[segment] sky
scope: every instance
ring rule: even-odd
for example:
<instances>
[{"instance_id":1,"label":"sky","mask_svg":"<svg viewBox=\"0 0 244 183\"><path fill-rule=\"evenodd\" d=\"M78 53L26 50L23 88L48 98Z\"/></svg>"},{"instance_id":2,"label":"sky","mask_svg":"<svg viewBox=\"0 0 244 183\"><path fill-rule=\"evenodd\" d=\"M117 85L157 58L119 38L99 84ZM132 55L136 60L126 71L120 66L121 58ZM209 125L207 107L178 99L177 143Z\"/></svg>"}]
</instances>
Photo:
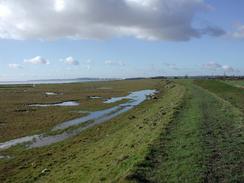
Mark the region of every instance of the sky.
<instances>
[{"instance_id":1,"label":"sky","mask_svg":"<svg viewBox=\"0 0 244 183\"><path fill-rule=\"evenodd\" d=\"M46 79L65 79L85 77L117 78L136 77L143 77L163 75L167 76L178 75L244 75L244 0L101 0L17 0L0 0L0 81L12 81Z\"/></svg>"}]
</instances>

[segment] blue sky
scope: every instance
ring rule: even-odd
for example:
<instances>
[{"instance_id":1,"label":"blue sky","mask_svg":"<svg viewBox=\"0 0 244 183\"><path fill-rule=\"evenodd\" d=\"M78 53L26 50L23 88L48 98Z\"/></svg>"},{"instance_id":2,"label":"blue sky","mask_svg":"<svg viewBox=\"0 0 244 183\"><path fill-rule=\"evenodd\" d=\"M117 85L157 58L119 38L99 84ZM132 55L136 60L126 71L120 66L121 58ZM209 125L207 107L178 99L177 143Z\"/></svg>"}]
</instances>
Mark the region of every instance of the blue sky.
<instances>
[{"instance_id":1,"label":"blue sky","mask_svg":"<svg viewBox=\"0 0 244 183\"><path fill-rule=\"evenodd\" d=\"M112 12L107 16L107 11L112 11L110 1L106 0L96 6L90 2L98 3L98 0L87 0L75 7L83 8L85 13L80 14L69 2L80 3L75 0L68 1L59 0L59 6L53 12L48 9L50 1L44 0L39 6L28 0L19 0L17 4L12 0L0 1L0 81L13 80L47 79L64 78L91 77L131 77L165 75L198 75L215 74L244 75L244 1L240 0L211 0L206 1L198 0L161 0L119 0L123 3L116 2L116 6L124 6L123 1L128 1L130 8L125 9L121 12ZM24 11L30 13L34 11L38 13L30 18L20 13ZM172 16L163 13L166 3L167 9ZM139 13L143 11L150 12L144 17ZM46 20L48 14L57 16ZM181 6L176 6L171 2L179 2ZM72 15L67 11L78 12ZM69 24L62 21L73 21ZM158 9L154 10L154 5L157 5ZM131 17L124 16L128 12ZM112 18L109 16L119 14ZM13 11L17 9L22 11Z\"/></svg>"}]
</instances>

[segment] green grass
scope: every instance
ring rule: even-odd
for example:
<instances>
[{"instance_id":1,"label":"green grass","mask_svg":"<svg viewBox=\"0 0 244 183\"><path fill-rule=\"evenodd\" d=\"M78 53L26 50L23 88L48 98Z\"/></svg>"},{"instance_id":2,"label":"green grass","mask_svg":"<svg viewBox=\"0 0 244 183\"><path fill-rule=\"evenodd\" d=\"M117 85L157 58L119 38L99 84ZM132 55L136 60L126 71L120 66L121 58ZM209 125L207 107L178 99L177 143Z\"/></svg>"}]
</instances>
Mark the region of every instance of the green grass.
<instances>
[{"instance_id":1,"label":"green grass","mask_svg":"<svg viewBox=\"0 0 244 183\"><path fill-rule=\"evenodd\" d=\"M243 171L244 156L243 152L244 148L243 143L243 114L239 110L228 103L206 91L193 85L190 81L183 81L184 86L186 86L188 90L185 100L184 107L168 127L166 131L161 133L160 138L155 141L151 147L149 152L145 160L141 162L129 177L129 180L136 182L209 182L243 182ZM212 81L209 82L205 81L205 86L208 85L212 86Z\"/></svg>"},{"instance_id":2,"label":"green grass","mask_svg":"<svg viewBox=\"0 0 244 183\"><path fill-rule=\"evenodd\" d=\"M0 182L83 182L87 183L92 182L123 182L125 178L131 171L135 165L144 159L150 145L154 140L158 138L161 132L173 118L174 114L181 102L184 92L184 87L170 83L160 82L160 88L161 92L158 99L153 99L145 102L131 111L121 115L110 121L85 131L78 136L47 147L28 150L22 148L21 146L12 148L3 152L15 158L8 160L4 160L0 161ZM45 173L40 173L45 169L49 170ZM131 118L132 115L136 117Z\"/></svg>"},{"instance_id":3,"label":"green grass","mask_svg":"<svg viewBox=\"0 0 244 183\"><path fill-rule=\"evenodd\" d=\"M95 82L84 83L66 84L60 84L38 85L34 88L30 85L20 85L0 86L0 142L2 142L20 137L44 132L59 123L86 115L83 113L76 113L71 111L93 111L108 108L118 104L104 104L103 99L112 97L128 95L128 92L145 89L157 89L160 80L139 80L137 81L117 81ZM72 100L79 102L81 106L71 107L47 107L41 108L28 106L28 104L43 103L55 103L65 101L69 101ZM60 95L52 96L45 96L45 92L53 92L60 93ZM101 96L101 99L89 99L89 96Z\"/></svg>"},{"instance_id":4,"label":"green grass","mask_svg":"<svg viewBox=\"0 0 244 183\"><path fill-rule=\"evenodd\" d=\"M234 86L242 88L244 88L244 80L227 80L223 81L226 82L226 83L231 85Z\"/></svg>"},{"instance_id":5,"label":"green grass","mask_svg":"<svg viewBox=\"0 0 244 183\"><path fill-rule=\"evenodd\" d=\"M200 86L217 95L225 100L230 102L230 103L238 108L243 112L244 112L244 90L241 88L235 87L231 85L229 85L223 82L216 80L196 80L195 83L196 84L199 86Z\"/></svg>"},{"instance_id":6,"label":"green grass","mask_svg":"<svg viewBox=\"0 0 244 183\"><path fill-rule=\"evenodd\" d=\"M129 91L137 82L137 86L157 87L161 91L157 99L153 99L145 102L134 109L115 118L103 124L94 127L83 132L77 136L50 146L28 150L20 146L15 147L0 153L14 157L11 159L0 160L0 182L77 182L81 183L98 182L184 182L198 183L205 182L213 183L220 182L232 183L244 182L244 131L243 90L219 81L211 80L180 80L175 83L167 81L158 80L143 84L136 81L124 85L125 89L120 91ZM45 168L46 172L42 173Z\"/></svg>"}]
</instances>

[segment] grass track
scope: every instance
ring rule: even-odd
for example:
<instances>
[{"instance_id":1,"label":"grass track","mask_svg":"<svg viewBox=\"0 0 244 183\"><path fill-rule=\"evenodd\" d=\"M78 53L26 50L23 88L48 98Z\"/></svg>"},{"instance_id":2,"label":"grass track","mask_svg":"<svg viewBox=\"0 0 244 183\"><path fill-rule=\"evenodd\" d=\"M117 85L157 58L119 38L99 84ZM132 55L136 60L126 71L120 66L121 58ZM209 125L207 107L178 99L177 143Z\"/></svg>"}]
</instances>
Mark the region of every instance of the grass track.
<instances>
[{"instance_id":1,"label":"grass track","mask_svg":"<svg viewBox=\"0 0 244 183\"><path fill-rule=\"evenodd\" d=\"M233 86L217 80L196 80L194 83L199 86L200 86L213 93L220 97L229 102L234 106L238 108L244 113L244 89Z\"/></svg>"},{"instance_id":2,"label":"grass track","mask_svg":"<svg viewBox=\"0 0 244 183\"><path fill-rule=\"evenodd\" d=\"M152 146L150 151L144 161L138 165L133 174L128 177L133 182L207 182L215 183L216 182L243 182L244 179L243 174L244 155L243 138L243 115L240 110L234 107L227 102L196 86L189 82L182 82L187 87L188 91L184 107L177 117L168 127L167 132L161 134L160 139L156 140Z\"/></svg>"},{"instance_id":3,"label":"grass track","mask_svg":"<svg viewBox=\"0 0 244 183\"><path fill-rule=\"evenodd\" d=\"M224 82L233 86L242 88L243 90L244 88L244 80L225 80Z\"/></svg>"}]
</instances>

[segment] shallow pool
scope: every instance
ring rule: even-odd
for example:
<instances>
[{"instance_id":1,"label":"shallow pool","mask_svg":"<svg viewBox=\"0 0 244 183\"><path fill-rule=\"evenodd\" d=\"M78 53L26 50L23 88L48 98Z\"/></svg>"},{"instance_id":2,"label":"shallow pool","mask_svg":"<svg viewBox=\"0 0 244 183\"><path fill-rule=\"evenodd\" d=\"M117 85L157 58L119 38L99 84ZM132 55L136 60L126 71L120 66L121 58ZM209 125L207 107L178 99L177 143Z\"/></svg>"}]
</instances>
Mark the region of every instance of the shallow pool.
<instances>
[{"instance_id":1,"label":"shallow pool","mask_svg":"<svg viewBox=\"0 0 244 183\"><path fill-rule=\"evenodd\" d=\"M0 143L0 149L6 149L19 144L28 143L25 145L29 148L40 147L48 145L65 140L66 139L77 135L83 131L96 125L100 124L109 120L117 116L122 113L126 112L145 101L147 97L156 93L156 90L142 90L133 92L126 96L122 97L117 97L109 99L104 103L110 103L119 101L125 99L130 99L126 102L118 105L117 106L102 110L93 112L91 112L86 116L72 120L67 121L55 126L51 130L53 131L62 130L62 133L54 135L41 134L19 138L2 143ZM82 124L83 122L87 124L76 128L72 130L66 130L67 128L75 126Z\"/></svg>"}]
</instances>

